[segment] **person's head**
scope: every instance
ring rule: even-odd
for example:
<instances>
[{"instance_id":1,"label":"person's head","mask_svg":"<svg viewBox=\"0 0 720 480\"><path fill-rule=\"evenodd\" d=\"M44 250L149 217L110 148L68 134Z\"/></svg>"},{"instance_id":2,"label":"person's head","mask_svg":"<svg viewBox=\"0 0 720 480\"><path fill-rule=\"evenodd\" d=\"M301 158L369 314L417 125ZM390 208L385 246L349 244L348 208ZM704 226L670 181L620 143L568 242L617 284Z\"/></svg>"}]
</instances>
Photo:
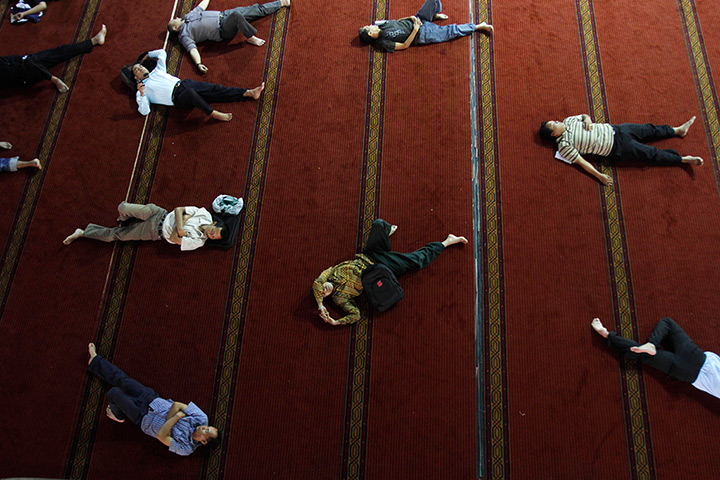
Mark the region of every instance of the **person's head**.
<instances>
[{"instance_id":1,"label":"person's head","mask_svg":"<svg viewBox=\"0 0 720 480\"><path fill-rule=\"evenodd\" d=\"M325 282L323 285L323 298L327 297L332 294L334 288L333 284L329 282Z\"/></svg>"},{"instance_id":2,"label":"person's head","mask_svg":"<svg viewBox=\"0 0 720 480\"><path fill-rule=\"evenodd\" d=\"M210 445L211 447L219 444L220 440L220 433L215 427L204 425L197 427L194 431L192 437L194 441L201 443L204 445Z\"/></svg>"},{"instance_id":3,"label":"person's head","mask_svg":"<svg viewBox=\"0 0 720 480\"><path fill-rule=\"evenodd\" d=\"M145 79L149 77L149 72L147 68L142 65L138 63L133 65L131 69L132 72L136 81L136 82L140 82Z\"/></svg>"},{"instance_id":4,"label":"person's head","mask_svg":"<svg viewBox=\"0 0 720 480\"><path fill-rule=\"evenodd\" d=\"M169 21L167 28L171 34L175 34L179 33L183 22L182 18L176 17Z\"/></svg>"},{"instance_id":5,"label":"person's head","mask_svg":"<svg viewBox=\"0 0 720 480\"><path fill-rule=\"evenodd\" d=\"M359 37L362 42L368 44L372 44L378 37L380 32L380 28L376 25L367 25L369 26L364 26L359 29Z\"/></svg>"},{"instance_id":6,"label":"person's head","mask_svg":"<svg viewBox=\"0 0 720 480\"><path fill-rule=\"evenodd\" d=\"M227 228L224 223L220 219L204 229L204 232L209 239L215 240L219 240L225 237L226 231L227 233Z\"/></svg>"},{"instance_id":7,"label":"person's head","mask_svg":"<svg viewBox=\"0 0 720 480\"><path fill-rule=\"evenodd\" d=\"M559 121L549 120L551 121L542 122L539 131L539 135L543 140L553 142L561 135L565 132L565 124Z\"/></svg>"}]
</instances>

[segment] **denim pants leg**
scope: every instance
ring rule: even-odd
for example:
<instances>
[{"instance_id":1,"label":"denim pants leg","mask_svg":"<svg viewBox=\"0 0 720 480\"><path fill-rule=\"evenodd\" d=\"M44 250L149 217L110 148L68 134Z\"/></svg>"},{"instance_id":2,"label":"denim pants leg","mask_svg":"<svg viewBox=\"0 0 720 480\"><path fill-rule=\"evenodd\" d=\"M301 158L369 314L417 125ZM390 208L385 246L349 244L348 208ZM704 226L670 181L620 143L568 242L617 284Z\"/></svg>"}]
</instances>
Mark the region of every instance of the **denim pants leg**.
<instances>
[{"instance_id":1,"label":"denim pants leg","mask_svg":"<svg viewBox=\"0 0 720 480\"><path fill-rule=\"evenodd\" d=\"M415 39L414 43L418 45L441 43L447 42L458 38L472 34L475 30L475 24L453 24L440 26L430 22L424 22L421 26Z\"/></svg>"},{"instance_id":2,"label":"denim pants leg","mask_svg":"<svg viewBox=\"0 0 720 480\"><path fill-rule=\"evenodd\" d=\"M418 11L415 16L424 22L432 22L434 15L442 11L442 5L440 0L426 0L422 7Z\"/></svg>"},{"instance_id":3,"label":"denim pants leg","mask_svg":"<svg viewBox=\"0 0 720 480\"><path fill-rule=\"evenodd\" d=\"M153 389L145 386L128 376L120 369L99 355L98 355L89 363L88 370L105 382L111 384L114 388L110 389L106 395L113 414L120 420L127 418L137 425L141 423L142 419L147 413L150 403L159 396Z\"/></svg>"}]
</instances>

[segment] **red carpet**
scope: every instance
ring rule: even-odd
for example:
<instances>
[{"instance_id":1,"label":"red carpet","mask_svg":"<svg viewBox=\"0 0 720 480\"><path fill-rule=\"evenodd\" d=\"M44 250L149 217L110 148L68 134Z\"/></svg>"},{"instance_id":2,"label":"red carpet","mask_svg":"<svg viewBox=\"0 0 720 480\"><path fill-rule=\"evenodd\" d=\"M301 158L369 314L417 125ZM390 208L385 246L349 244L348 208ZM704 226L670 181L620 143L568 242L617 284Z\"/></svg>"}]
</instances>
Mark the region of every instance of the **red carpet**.
<instances>
[{"instance_id":1,"label":"red carpet","mask_svg":"<svg viewBox=\"0 0 720 480\"><path fill-rule=\"evenodd\" d=\"M357 28L376 19L413 15L419 4L300 2L254 24L267 43L259 49L240 40L199 47L209 73L202 78L175 44L168 44L168 69L180 77L251 88L267 82L262 99L218 107L234 114L231 123L215 122L198 113L156 107L146 123L117 73L141 51L162 47L174 3L132 4L87 1L83 4L52 2L38 25L10 25L6 14L0 29L0 55L26 53L87 38L108 24L108 42L76 61L53 69L72 89L61 96L49 85L0 92L4 120L1 136L15 145L8 154L43 160L44 171L0 175L5 203L0 219L3 246L0 279L0 374L7 432L0 475L57 478L305 478L309 479L564 478L712 478L718 467L713 434L720 428L718 400L653 372L620 363L588 325L594 316L644 339L661 316L673 316L702 347L717 351L718 257L720 253L717 96L711 67L720 68L720 41L712 28L720 17L720 6L689 1L473 3L444 5L451 21L490 20L497 28L493 40L481 35L389 55L375 53L357 41ZM452 233L469 237L470 245L449 248L428 269L401 278L407 297L388 313L376 314L353 327L330 327L320 320L308 289L320 271L358 252L370 221L378 216L399 225L392 247L407 252ZM706 158L703 168L619 168L612 170L617 188L605 191L590 177L557 161L535 135L540 121L582 113L610 122L680 123L699 116L686 138L663 141L662 146ZM165 206L208 205L220 192L245 197L237 246L227 251L205 248L187 254L163 242L112 246L83 239L63 247L62 238L90 221L112 225L117 204L126 198ZM118 425L104 416L104 389L84 371L90 341L123 369L164 396L198 404L224 433L222 447L181 459L129 424ZM176 4L180 16L193 6L186 0ZM236 4L219 0L209 8L224 9ZM479 155L475 183L472 157Z\"/></svg>"}]
</instances>

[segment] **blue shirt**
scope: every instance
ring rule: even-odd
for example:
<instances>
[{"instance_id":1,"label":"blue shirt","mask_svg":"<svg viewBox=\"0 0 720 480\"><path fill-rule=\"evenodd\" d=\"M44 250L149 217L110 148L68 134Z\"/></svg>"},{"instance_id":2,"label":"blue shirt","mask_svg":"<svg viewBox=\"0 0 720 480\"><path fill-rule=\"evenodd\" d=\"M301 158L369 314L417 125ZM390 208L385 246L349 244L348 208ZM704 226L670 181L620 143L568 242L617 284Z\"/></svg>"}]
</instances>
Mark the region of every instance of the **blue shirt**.
<instances>
[{"instance_id":1,"label":"blue shirt","mask_svg":"<svg viewBox=\"0 0 720 480\"><path fill-rule=\"evenodd\" d=\"M208 416L192 402L184 410L186 416L180 419L173 427L170 433L171 439L170 451L179 455L187 456L193 453L200 443L193 440L192 436L197 427L208 425ZM147 414L142 418L141 427L142 431L148 435L156 437L166 420L167 415L174 402L170 399L165 399L158 397L150 403L149 410Z\"/></svg>"},{"instance_id":2,"label":"blue shirt","mask_svg":"<svg viewBox=\"0 0 720 480\"><path fill-rule=\"evenodd\" d=\"M706 359L700 371L696 380L692 384L694 387L706 392L720 399L720 358L716 353L705 351Z\"/></svg>"}]
</instances>

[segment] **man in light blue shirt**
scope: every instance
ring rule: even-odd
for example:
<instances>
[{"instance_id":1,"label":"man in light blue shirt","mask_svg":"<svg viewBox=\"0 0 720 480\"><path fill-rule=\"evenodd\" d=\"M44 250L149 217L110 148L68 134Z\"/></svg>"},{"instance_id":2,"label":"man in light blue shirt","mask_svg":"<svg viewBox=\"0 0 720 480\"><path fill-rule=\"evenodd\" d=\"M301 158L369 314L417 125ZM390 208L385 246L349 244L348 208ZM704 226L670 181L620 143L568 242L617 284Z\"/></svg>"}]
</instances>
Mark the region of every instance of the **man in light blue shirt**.
<instances>
[{"instance_id":1,"label":"man in light blue shirt","mask_svg":"<svg viewBox=\"0 0 720 480\"><path fill-rule=\"evenodd\" d=\"M157 59L157 66L150 72L139 63L132 66L132 71L137 83L136 99L138 106L138 111L143 115L149 115L151 103L190 109L197 108L217 120L228 121L232 119L232 113L223 113L213 109L209 104L214 103L236 102L249 99L258 100L265 86L264 82L259 86L251 90L235 87L227 87L220 85L186 79L182 80L167 73L166 68L167 53L163 50L159 49L148 53L148 57Z\"/></svg>"},{"instance_id":2,"label":"man in light blue shirt","mask_svg":"<svg viewBox=\"0 0 720 480\"><path fill-rule=\"evenodd\" d=\"M220 433L216 428L208 425L208 416L193 403L185 404L162 398L152 389L127 376L123 371L96 353L95 345L90 342L88 349L90 356L88 370L113 387L107 392L108 406L105 412L110 419L122 423L128 418L147 434L156 438L168 447L171 452L185 456L190 455L201 445L217 446L220 442Z\"/></svg>"}]
</instances>

